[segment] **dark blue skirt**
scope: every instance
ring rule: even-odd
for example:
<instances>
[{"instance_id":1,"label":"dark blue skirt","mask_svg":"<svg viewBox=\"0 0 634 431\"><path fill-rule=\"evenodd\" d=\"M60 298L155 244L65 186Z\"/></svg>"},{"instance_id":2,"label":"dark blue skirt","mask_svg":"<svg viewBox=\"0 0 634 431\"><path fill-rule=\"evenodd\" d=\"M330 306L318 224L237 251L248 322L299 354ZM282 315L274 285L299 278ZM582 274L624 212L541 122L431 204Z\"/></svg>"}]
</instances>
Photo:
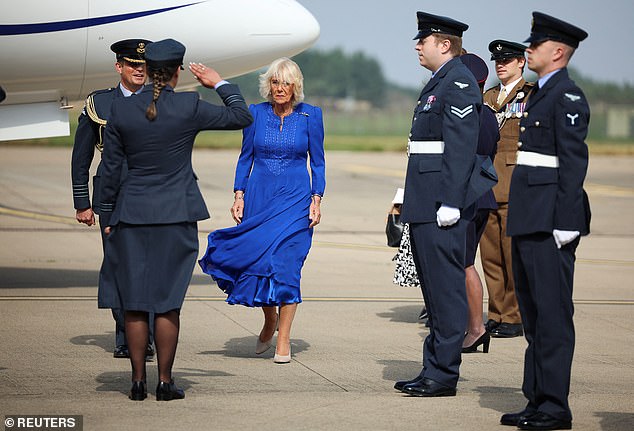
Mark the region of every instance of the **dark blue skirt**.
<instances>
[{"instance_id":1,"label":"dark blue skirt","mask_svg":"<svg viewBox=\"0 0 634 431\"><path fill-rule=\"evenodd\" d=\"M135 225L119 223L106 238L104 258L100 272L98 296L98 308L116 308L126 310L162 313L181 308L191 279L198 252L197 223L183 223L156 225Z\"/></svg>"}]
</instances>

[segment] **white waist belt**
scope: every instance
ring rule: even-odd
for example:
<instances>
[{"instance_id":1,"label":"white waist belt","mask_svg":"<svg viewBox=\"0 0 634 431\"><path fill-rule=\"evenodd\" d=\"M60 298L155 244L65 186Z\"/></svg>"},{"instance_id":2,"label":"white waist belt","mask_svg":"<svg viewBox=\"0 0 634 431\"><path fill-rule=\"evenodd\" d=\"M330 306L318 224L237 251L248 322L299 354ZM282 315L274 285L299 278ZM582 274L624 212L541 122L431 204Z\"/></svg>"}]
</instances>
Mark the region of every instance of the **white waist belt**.
<instances>
[{"instance_id":1,"label":"white waist belt","mask_svg":"<svg viewBox=\"0 0 634 431\"><path fill-rule=\"evenodd\" d=\"M517 156L517 165L524 165L529 166L536 167L559 168L559 161L557 156L547 155L542 154L534 152L518 151Z\"/></svg>"},{"instance_id":2,"label":"white waist belt","mask_svg":"<svg viewBox=\"0 0 634 431\"><path fill-rule=\"evenodd\" d=\"M444 141L408 141L408 155L413 154L444 154Z\"/></svg>"}]
</instances>

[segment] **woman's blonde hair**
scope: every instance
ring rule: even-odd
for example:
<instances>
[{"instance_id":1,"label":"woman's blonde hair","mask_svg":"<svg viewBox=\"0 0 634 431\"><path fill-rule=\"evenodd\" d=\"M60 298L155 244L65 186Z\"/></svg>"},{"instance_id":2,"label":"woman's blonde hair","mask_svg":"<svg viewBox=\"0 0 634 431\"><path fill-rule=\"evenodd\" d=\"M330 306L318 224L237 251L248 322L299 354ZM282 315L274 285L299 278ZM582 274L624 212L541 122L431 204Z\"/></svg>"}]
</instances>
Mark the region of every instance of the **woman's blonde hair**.
<instances>
[{"instance_id":1,"label":"woman's blonde hair","mask_svg":"<svg viewBox=\"0 0 634 431\"><path fill-rule=\"evenodd\" d=\"M271 102L273 102L271 87L271 80L276 79L280 81L285 81L294 84L293 89L292 104L296 105L304 100L303 85L303 75L298 65L293 61L286 57L282 57L272 62L267 71L259 76L259 91L261 96Z\"/></svg>"}]
</instances>

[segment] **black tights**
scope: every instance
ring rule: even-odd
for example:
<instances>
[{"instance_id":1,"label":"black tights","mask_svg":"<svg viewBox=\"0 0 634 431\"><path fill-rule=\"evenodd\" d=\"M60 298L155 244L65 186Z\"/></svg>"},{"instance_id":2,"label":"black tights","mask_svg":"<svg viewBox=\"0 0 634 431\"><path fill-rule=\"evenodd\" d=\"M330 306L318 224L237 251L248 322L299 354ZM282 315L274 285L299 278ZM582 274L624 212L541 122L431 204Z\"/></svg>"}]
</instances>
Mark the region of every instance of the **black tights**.
<instances>
[{"instance_id":1,"label":"black tights","mask_svg":"<svg viewBox=\"0 0 634 431\"><path fill-rule=\"evenodd\" d=\"M179 310L172 310L165 313L155 313L154 334L158 365L159 381L170 382L172 378L171 372L175 357L178 342L179 328ZM125 327L132 370L132 381L146 381L145 361L149 328L147 312L139 311L125 311Z\"/></svg>"}]
</instances>

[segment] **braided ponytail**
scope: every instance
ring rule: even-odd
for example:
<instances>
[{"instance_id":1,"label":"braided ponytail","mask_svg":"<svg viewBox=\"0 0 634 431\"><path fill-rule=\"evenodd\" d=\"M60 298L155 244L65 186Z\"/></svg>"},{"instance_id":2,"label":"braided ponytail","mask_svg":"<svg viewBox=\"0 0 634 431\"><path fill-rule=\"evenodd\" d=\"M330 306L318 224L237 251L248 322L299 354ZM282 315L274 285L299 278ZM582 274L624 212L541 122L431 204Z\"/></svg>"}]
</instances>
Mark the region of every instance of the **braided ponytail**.
<instances>
[{"instance_id":1,"label":"braided ponytail","mask_svg":"<svg viewBox=\"0 0 634 431\"><path fill-rule=\"evenodd\" d=\"M156 103L163 89L172 78L179 66L171 67L164 67L157 69L152 68L149 70L149 74L152 78L153 84L153 99L146 111L146 118L153 122L157 115L157 108Z\"/></svg>"}]
</instances>

